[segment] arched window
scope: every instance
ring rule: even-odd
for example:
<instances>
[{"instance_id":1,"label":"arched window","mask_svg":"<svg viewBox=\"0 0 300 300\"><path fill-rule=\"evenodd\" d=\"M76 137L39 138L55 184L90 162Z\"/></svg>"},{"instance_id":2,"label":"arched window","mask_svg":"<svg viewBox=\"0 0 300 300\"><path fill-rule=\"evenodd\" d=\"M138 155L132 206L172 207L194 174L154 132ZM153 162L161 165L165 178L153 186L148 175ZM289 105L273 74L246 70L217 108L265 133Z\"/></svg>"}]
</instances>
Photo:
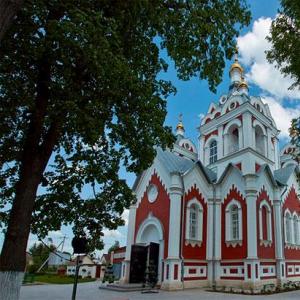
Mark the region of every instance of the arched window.
<instances>
[{"instance_id":1,"label":"arched window","mask_svg":"<svg viewBox=\"0 0 300 300\"><path fill-rule=\"evenodd\" d=\"M298 219L297 215L294 215L293 220L293 228L294 226L293 230L294 236L293 242L296 246L297 245L299 244L299 230Z\"/></svg>"},{"instance_id":2,"label":"arched window","mask_svg":"<svg viewBox=\"0 0 300 300\"><path fill-rule=\"evenodd\" d=\"M197 236L197 209L195 205L191 205L189 212L190 216L189 229L189 235L190 239L191 239L195 240Z\"/></svg>"},{"instance_id":3,"label":"arched window","mask_svg":"<svg viewBox=\"0 0 300 300\"><path fill-rule=\"evenodd\" d=\"M263 200L260 204L259 211L259 227L260 233L259 231L260 240L263 241L267 241L271 242L272 240L272 211L267 201Z\"/></svg>"},{"instance_id":4,"label":"arched window","mask_svg":"<svg viewBox=\"0 0 300 300\"><path fill-rule=\"evenodd\" d=\"M292 244L292 219L291 215L289 211L286 211L285 214L285 239L286 243L291 244Z\"/></svg>"},{"instance_id":5,"label":"arched window","mask_svg":"<svg viewBox=\"0 0 300 300\"><path fill-rule=\"evenodd\" d=\"M237 242L242 240L242 210L241 206L239 202L235 200L233 200L227 205L226 209L225 222L226 229L225 227L226 233L225 231L226 238L226 242Z\"/></svg>"},{"instance_id":6,"label":"arched window","mask_svg":"<svg viewBox=\"0 0 300 300\"><path fill-rule=\"evenodd\" d=\"M262 128L260 126L256 126L255 129L255 147L258 152L264 155L265 155L266 151L265 150L265 137Z\"/></svg>"},{"instance_id":7,"label":"arched window","mask_svg":"<svg viewBox=\"0 0 300 300\"><path fill-rule=\"evenodd\" d=\"M210 153L209 160L210 164L212 164L216 162L217 160L217 143L214 139L210 144Z\"/></svg>"},{"instance_id":8,"label":"arched window","mask_svg":"<svg viewBox=\"0 0 300 300\"><path fill-rule=\"evenodd\" d=\"M238 207L237 205L233 205L231 208L231 230L232 240L239 240L239 222L238 211Z\"/></svg>"},{"instance_id":9,"label":"arched window","mask_svg":"<svg viewBox=\"0 0 300 300\"><path fill-rule=\"evenodd\" d=\"M188 202L186 212L186 244L190 243L193 244L201 244L202 240L203 224L203 209L201 204L197 199L193 199Z\"/></svg>"}]
</instances>

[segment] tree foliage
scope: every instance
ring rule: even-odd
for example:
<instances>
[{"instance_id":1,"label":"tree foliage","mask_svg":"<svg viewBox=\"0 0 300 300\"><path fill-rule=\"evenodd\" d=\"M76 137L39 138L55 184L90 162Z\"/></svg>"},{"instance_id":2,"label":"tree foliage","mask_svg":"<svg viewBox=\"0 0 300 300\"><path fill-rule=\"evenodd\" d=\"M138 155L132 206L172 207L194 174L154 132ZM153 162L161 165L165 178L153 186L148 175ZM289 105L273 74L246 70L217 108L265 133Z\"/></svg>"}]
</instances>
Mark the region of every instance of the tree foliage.
<instances>
[{"instance_id":1,"label":"tree foliage","mask_svg":"<svg viewBox=\"0 0 300 300\"><path fill-rule=\"evenodd\" d=\"M271 50L267 52L267 57L270 62L275 62L277 66L283 74L291 76L294 82L290 88L300 88L300 2L297 0L281 0L281 5L282 7L276 19L272 22L271 31L271 36L267 38L272 44Z\"/></svg>"},{"instance_id":2,"label":"tree foliage","mask_svg":"<svg viewBox=\"0 0 300 300\"><path fill-rule=\"evenodd\" d=\"M182 1L178 0L134 0L130 1L118 0L72 0L57 1L33 0L25 2L13 25L3 39L0 50L0 189L1 221L7 225L10 209L25 186L34 189L35 183L40 184L39 196L33 198L25 205L32 214L30 201L34 201L31 224L32 232L42 237L46 236L49 230L58 230L62 224L72 225L76 234L88 234L95 248L102 248L102 230L104 226L113 229L122 224L121 213L134 200L131 191L124 180L119 178L120 166L124 165L127 171L138 173L149 166L154 157L156 146L170 146L174 140L170 127L164 126L167 96L176 91L171 82L160 79L157 75L168 70L168 63L162 56L162 50L174 62L179 78L186 80L193 76L207 80L212 91L221 80L225 58L231 58L235 48L235 39L239 29L250 22L250 15L245 1L229 0ZM18 218L18 210L12 218ZM16 221L12 227L17 231Z\"/></svg>"},{"instance_id":3,"label":"tree foliage","mask_svg":"<svg viewBox=\"0 0 300 300\"><path fill-rule=\"evenodd\" d=\"M292 120L290 130L289 128L291 138L291 142L295 147L296 150L294 151L293 155L295 160L299 163L300 163L300 117L299 117ZM300 174L298 174L299 179L300 181Z\"/></svg>"},{"instance_id":4,"label":"tree foliage","mask_svg":"<svg viewBox=\"0 0 300 300\"><path fill-rule=\"evenodd\" d=\"M57 249L56 248L55 246L51 244L52 245L47 246L42 243L34 243L29 249L29 253L32 257L33 262L33 266L31 268L30 267L31 271L35 271L39 269L42 265L48 258L51 252Z\"/></svg>"},{"instance_id":5,"label":"tree foliage","mask_svg":"<svg viewBox=\"0 0 300 300\"><path fill-rule=\"evenodd\" d=\"M116 250L116 249L120 248L120 244L119 241L116 240L112 246L108 249L108 253L112 253L111 252Z\"/></svg>"}]
</instances>

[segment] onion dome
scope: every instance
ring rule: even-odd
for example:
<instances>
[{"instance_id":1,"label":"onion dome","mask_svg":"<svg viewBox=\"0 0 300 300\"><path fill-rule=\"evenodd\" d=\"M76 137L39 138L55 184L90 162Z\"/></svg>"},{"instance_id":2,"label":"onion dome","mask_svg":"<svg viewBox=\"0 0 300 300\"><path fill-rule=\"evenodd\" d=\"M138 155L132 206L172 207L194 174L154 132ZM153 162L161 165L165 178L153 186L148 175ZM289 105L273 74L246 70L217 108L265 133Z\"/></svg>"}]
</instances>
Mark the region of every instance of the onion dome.
<instances>
[{"instance_id":1,"label":"onion dome","mask_svg":"<svg viewBox=\"0 0 300 300\"><path fill-rule=\"evenodd\" d=\"M239 69L242 74L244 70L243 69L239 63L237 58L235 58L235 62L231 65L230 70L231 73L234 69Z\"/></svg>"},{"instance_id":2,"label":"onion dome","mask_svg":"<svg viewBox=\"0 0 300 300\"><path fill-rule=\"evenodd\" d=\"M240 73L243 73L244 71L238 60L238 50L236 47L235 56L234 63L231 65L229 73L230 73L236 69L239 70Z\"/></svg>"},{"instance_id":3,"label":"onion dome","mask_svg":"<svg viewBox=\"0 0 300 300\"><path fill-rule=\"evenodd\" d=\"M179 117L179 121L176 127L176 136L178 136L183 137L184 135L185 130L184 127L182 120L182 114L180 114Z\"/></svg>"},{"instance_id":4,"label":"onion dome","mask_svg":"<svg viewBox=\"0 0 300 300\"><path fill-rule=\"evenodd\" d=\"M244 88L248 89L248 85L244 77L242 77L242 80L239 86L239 88Z\"/></svg>"}]
</instances>

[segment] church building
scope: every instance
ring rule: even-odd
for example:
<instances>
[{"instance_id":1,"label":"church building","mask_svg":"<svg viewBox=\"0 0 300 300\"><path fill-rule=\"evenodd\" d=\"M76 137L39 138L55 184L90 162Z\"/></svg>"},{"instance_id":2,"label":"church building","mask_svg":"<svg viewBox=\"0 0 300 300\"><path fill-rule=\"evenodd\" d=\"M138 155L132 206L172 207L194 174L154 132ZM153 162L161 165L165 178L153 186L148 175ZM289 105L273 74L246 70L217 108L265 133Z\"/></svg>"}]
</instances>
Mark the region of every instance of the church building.
<instances>
[{"instance_id":1,"label":"church building","mask_svg":"<svg viewBox=\"0 0 300 300\"><path fill-rule=\"evenodd\" d=\"M231 82L228 94L221 96L217 104L212 102L200 124L198 147L186 137L182 119L178 124L176 130L177 139L172 149L157 149L157 155L150 167L137 177L133 187L137 202L130 207L126 252L125 258L122 264L121 279L123 283L140 283L149 267L156 272L159 286L163 289L172 290L195 287L234 287L246 290L252 289L257 290L268 284L279 286L288 281L300 281L300 214L299 185L297 181L298 165L291 155L295 149L290 143L279 151L278 130L267 105L258 97L249 95L248 86L244 78L244 72L236 57L229 71Z\"/></svg>"}]
</instances>

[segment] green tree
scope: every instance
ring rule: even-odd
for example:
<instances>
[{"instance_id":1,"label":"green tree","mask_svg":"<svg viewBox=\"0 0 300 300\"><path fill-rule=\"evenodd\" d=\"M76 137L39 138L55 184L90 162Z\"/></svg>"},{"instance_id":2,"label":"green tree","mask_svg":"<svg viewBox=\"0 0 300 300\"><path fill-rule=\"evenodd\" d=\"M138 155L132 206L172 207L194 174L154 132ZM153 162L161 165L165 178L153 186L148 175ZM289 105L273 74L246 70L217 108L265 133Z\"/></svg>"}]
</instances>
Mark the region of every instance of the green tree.
<instances>
[{"instance_id":1,"label":"green tree","mask_svg":"<svg viewBox=\"0 0 300 300\"><path fill-rule=\"evenodd\" d=\"M120 245L119 241L116 240L112 246L108 249L108 253L112 253L110 252L114 251L120 247Z\"/></svg>"},{"instance_id":2,"label":"green tree","mask_svg":"<svg viewBox=\"0 0 300 300\"><path fill-rule=\"evenodd\" d=\"M300 28L300 2L297 0L281 0L281 9L277 17L273 20L271 28L271 35L267 39L272 43L272 48L267 53L267 57L270 63L276 63L276 64L283 74L292 77L293 83L291 89L295 88L300 89L300 34L299 36Z\"/></svg>"},{"instance_id":3,"label":"green tree","mask_svg":"<svg viewBox=\"0 0 300 300\"><path fill-rule=\"evenodd\" d=\"M12 24L16 15L20 9L22 5L24 0L13 0L15 1L7 0L1 0L0 5L0 41L2 40L5 34L9 28Z\"/></svg>"},{"instance_id":4,"label":"green tree","mask_svg":"<svg viewBox=\"0 0 300 300\"><path fill-rule=\"evenodd\" d=\"M30 269L33 270L38 270L47 259L49 256L50 252L54 251L56 248L53 244L49 245L49 247L48 247L42 243L35 243L30 247L29 252L31 254L33 261L34 266Z\"/></svg>"},{"instance_id":5,"label":"green tree","mask_svg":"<svg viewBox=\"0 0 300 300\"><path fill-rule=\"evenodd\" d=\"M163 126L166 113L166 98L176 90L170 82L160 79L157 75L167 70L168 65L162 56L162 49L174 63L180 79L187 80L193 75L207 80L213 92L220 81L226 58L231 58L235 48L235 39L241 26L249 24L250 14L244 0L208 0L204 1L162 0L98 0L58 1L33 0L25 2L13 25L3 39L0 51L0 163L1 219L7 228L0 260L0 292L11 288L2 288L4 284L13 286L11 290L16 291L25 265L25 250L30 229L41 237L45 236L49 230L58 230L62 224L71 224L75 233L89 235L92 247L102 248L102 226L113 229L122 223L121 214L134 198L125 181L119 178L120 164L131 172L139 172L149 166L155 154L155 146L170 146L174 140L170 127ZM88 187L93 191L83 199L83 191ZM37 190L42 184L43 188L37 197Z\"/></svg>"},{"instance_id":6,"label":"green tree","mask_svg":"<svg viewBox=\"0 0 300 300\"><path fill-rule=\"evenodd\" d=\"M291 142L294 146L295 144L296 150L293 154L294 158L298 163L299 165L300 161L300 117L299 117L292 120L290 130L289 128L291 138ZM298 174L298 178L300 181L300 174Z\"/></svg>"}]
</instances>

